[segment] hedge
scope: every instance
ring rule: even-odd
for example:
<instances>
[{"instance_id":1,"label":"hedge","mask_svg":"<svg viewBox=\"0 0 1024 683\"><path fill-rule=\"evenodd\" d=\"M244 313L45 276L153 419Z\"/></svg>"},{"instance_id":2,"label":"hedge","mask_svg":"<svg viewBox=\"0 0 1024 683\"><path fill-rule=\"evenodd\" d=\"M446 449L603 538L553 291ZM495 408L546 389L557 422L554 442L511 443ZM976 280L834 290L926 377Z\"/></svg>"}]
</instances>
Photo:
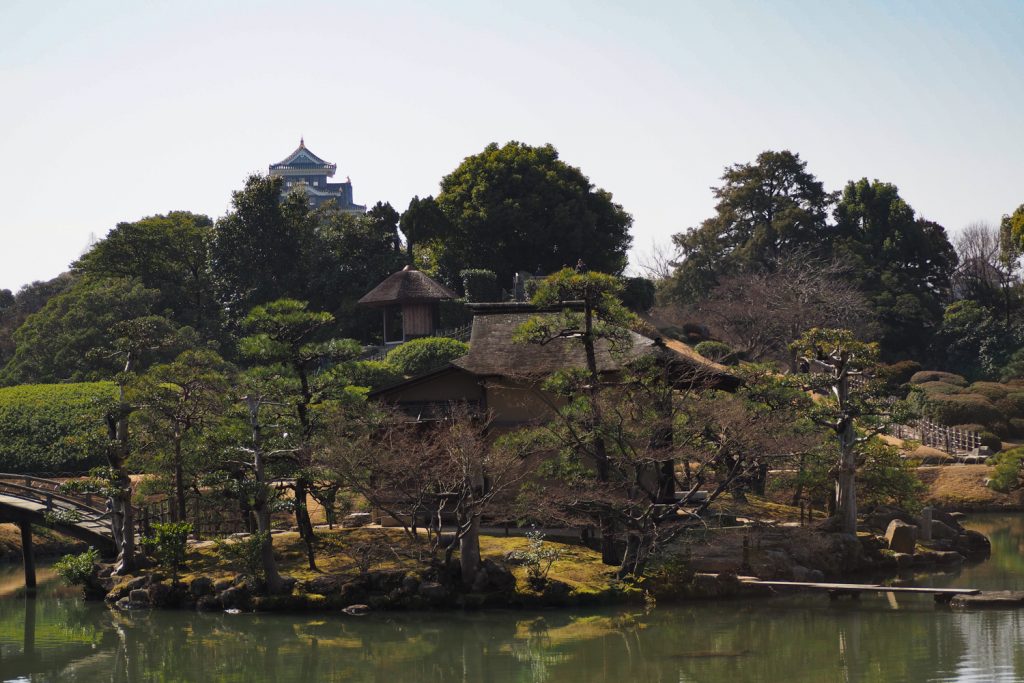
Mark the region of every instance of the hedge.
<instances>
[{"instance_id":1,"label":"hedge","mask_svg":"<svg viewBox=\"0 0 1024 683\"><path fill-rule=\"evenodd\" d=\"M984 396L992 401L997 401L1007 396L1013 389L1005 385L994 382L986 382L982 381L971 384L967 389L968 392Z\"/></svg>"},{"instance_id":2,"label":"hedge","mask_svg":"<svg viewBox=\"0 0 1024 683\"><path fill-rule=\"evenodd\" d=\"M932 395L927 398L926 405L926 410L928 414L941 424L950 425L973 423L984 425L991 430L993 425L1006 421L1004 417L988 399L976 394L955 394L951 395Z\"/></svg>"},{"instance_id":3,"label":"hedge","mask_svg":"<svg viewBox=\"0 0 1024 683\"><path fill-rule=\"evenodd\" d=\"M359 361L352 364L350 379L351 384L376 389L397 382L403 378L402 374L397 372L385 361Z\"/></svg>"},{"instance_id":4,"label":"hedge","mask_svg":"<svg viewBox=\"0 0 1024 683\"><path fill-rule=\"evenodd\" d=\"M944 382L936 381L929 381L915 386L929 396L958 394L962 392L962 388L955 385Z\"/></svg>"},{"instance_id":5,"label":"hedge","mask_svg":"<svg viewBox=\"0 0 1024 683\"><path fill-rule=\"evenodd\" d=\"M117 404L116 384L110 382L64 384L20 385L0 389L0 470L8 472L83 472L106 462L104 452L107 439L104 415Z\"/></svg>"},{"instance_id":6,"label":"hedge","mask_svg":"<svg viewBox=\"0 0 1024 683\"><path fill-rule=\"evenodd\" d=\"M884 381L888 387L898 387L910 381L913 376L922 370L921 364L915 361L907 360L879 367L877 372L879 377Z\"/></svg>"},{"instance_id":7,"label":"hedge","mask_svg":"<svg viewBox=\"0 0 1024 683\"><path fill-rule=\"evenodd\" d=\"M988 462L994 466L992 474L987 485L992 489L1006 493L1021 487L1020 472L1024 458L1024 447L1019 447L1004 452L997 455Z\"/></svg>"},{"instance_id":8,"label":"hedge","mask_svg":"<svg viewBox=\"0 0 1024 683\"><path fill-rule=\"evenodd\" d=\"M927 382L942 382L962 387L966 387L968 383L964 377L956 374L940 371L921 371L913 374L909 380L911 384L921 384Z\"/></svg>"},{"instance_id":9,"label":"hedge","mask_svg":"<svg viewBox=\"0 0 1024 683\"><path fill-rule=\"evenodd\" d=\"M482 269L465 269L460 271L460 275L463 284L466 300L471 303L486 302L494 302L500 300L500 290L498 286L496 273L490 270Z\"/></svg>"},{"instance_id":10,"label":"hedge","mask_svg":"<svg viewBox=\"0 0 1024 683\"><path fill-rule=\"evenodd\" d=\"M411 376L421 374L436 368L442 367L454 359L464 355L469 351L468 345L455 339L439 337L428 337L412 340L401 345L390 351L386 357L387 364L394 371L402 375Z\"/></svg>"},{"instance_id":11,"label":"hedge","mask_svg":"<svg viewBox=\"0 0 1024 683\"><path fill-rule=\"evenodd\" d=\"M1018 392L1011 393L995 402L996 407L1008 418L1024 418L1024 392Z\"/></svg>"},{"instance_id":12,"label":"hedge","mask_svg":"<svg viewBox=\"0 0 1024 683\"><path fill-rule=\"evenodd\" d=\"M1011 436L1015 438L1024 438L1024 419L1020 418L1011 418L1009 421L1009 427Z\"/></svg>"}]
</instances>

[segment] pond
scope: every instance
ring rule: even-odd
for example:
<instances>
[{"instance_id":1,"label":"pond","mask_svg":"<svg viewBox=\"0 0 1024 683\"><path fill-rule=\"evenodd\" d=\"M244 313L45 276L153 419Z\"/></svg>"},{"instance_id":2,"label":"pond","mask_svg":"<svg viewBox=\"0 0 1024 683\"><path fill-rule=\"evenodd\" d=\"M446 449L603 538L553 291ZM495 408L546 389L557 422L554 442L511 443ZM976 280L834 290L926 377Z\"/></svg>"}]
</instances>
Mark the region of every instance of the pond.
<instances>
[{"instance_id":1,"label":"pond","mask_svg":"<svg viewBox=\"0 0 1024 683\"><path fill-rule=\"evenodd\" d=\"M489 682L766 681L1024 681L1024 610L956 611L936 606L929 596L866 595L859 600L830 601L821 593L752 600L640 608L527 612L373 614L366 617L160 612L113 613L100 604L81 602L77 590L66 589L42 571L38 597L26 598L20 587L20 568L9 567L0 574L0 681L62 682L217 681ZM993 559L954 574L930 576L919 581L932 585L1024 590L1024 515L976 515L969 524L992 538Z\"/></svg>"}]
</instances>

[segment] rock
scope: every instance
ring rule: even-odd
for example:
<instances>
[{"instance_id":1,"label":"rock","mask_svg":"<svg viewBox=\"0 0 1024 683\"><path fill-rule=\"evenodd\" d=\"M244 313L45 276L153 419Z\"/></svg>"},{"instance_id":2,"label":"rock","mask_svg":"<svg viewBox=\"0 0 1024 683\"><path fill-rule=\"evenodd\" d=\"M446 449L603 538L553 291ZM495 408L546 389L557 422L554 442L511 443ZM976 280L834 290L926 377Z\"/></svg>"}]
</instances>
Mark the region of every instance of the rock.
<instances>
[{"instance_id":1,"label":"rock","mask_svg":"<svg viewBox=\"0 0 1024 683\"><path fill-rule=\"evenodd\" d=\"M242 610L235 608L224 609L224 613L234 615L240 614Z\"/></svg>"},{"instance_id":2,"label":"rock","mask_svg":"<svg viewBox=\"0 0 1024 683\"><path fill-rule=\"evenodd\" d=\"M825 576L823 572L819 570L815 569L811 569L808 573L808 581L817 583L825 581Z\"/></svg>"},{"instance_id":3,"label":"rock","mask_svg":"<svg viewBox=\"0 0 1024 683\"><path fill-rule=\"evenodd\" d=\"M213 582L212 586L213 592L218 593L223 591L235 585L234 579L223 578L217 580Z\"/></svg>"},{"instance_id":4,"label":"rock","mask_svg":"<svg viewBox=\"0 0 1024 683\"><path fill-rule=\"evenodd\" d=\"M955 539L959 535L958 531L941 521L933 520L932 523L932 536L936 539Z\"/></svg>"},{"instance_id":5,"label":"rock","mask_svg":"<svg viewBox=\"0 0 1024 683\"><path fill-rule=\"evenodd\" d=\"M196 609L199 611L218 611L224 607L218 595L207 595L198 599L196 603Z\"/></svg>"},{"instance_id":6,"label":"rock","mask_svg":"<svg viewBox=\"0 0 1024 683\"><path fill-rule=\"evenodd\" d=\"M366 526L372 523L371 514L364 512L358 512L346 515L342 520L341 525L344 528L353 528Z\"/></svg>"},{"instance_id":7,"label":"rock","mask_svg":"<svg viewBox=\"0 0 1024 683\"><path fill-rule=\"evenodd\" d=\"M190 593L197 598L214 593L214 581L209 577L201 576L192 580L189 586Z\"/></svg>"},{"instance_id":8,"label":"rock","mask_svg":"<svg viewBox=\"0 0 1024 683\"><path fill-rule=\"evenodd\" d=\"M792 580L798 582L807 582L811 581L809 577L810 571L808 568L801 565L794 565L792 572Z\"/></svg>"},{"instance_id":9,"label":"rock","mask_svg":"<svg viewBox=\"0 0 1024 683\"><path fill-rule=\"evenodd\" d=\"M161 583L153 583L147 590L150 602L154 607L167 607L175 603L180 595L180 587L177 592L167 583L159 582Z\"/></svg>"},{"instance_id":10,"label":"rock","mask_svg":"<svg viewBox=\"0 0 1024 683\"><path fill-rule=\"evenodd\" d=\"M505 592L513 590L516 584L516 580L514 575L509 568L492 560L484 560L481 564L482 571L486 573L490 590Z\"/></svg>"},{"instance_id":11,"label":"rock","mask_svg":"<svg viewBox=\"0 0 1024 683\"><path fill-rule=\"evenodd\" d=\"M441 604L448 596L448 589L439 583L430 581L421 583L418 589L418 595L433 604Z\"/></svg>"},{"instance_id":12,"label":"rock","mask_svg":"<svg viewBox=\"0 0 1024 683\"><path fill-rule=\"evenodd\" d=\"M402 581L402 590L408 594L412 595L417 593L421 581L415 576L411 574L407 574Z\"/></svg>"},{"instance_id":13,"label":"rock","mask_svg":"<svg viewBox=\"0 0 1024 683\"><path fill-rule=\"evenodd\" d=\"M950 517L958 522L960 522L967 518L966 514L962 512L957 512L956 511L948 513Z\"/></svg>"},{"instance_id":14,"label":"rock","mask_svg":"<svg viewBox=\"0 0 1024 683\"><path fill-rule=\"evenodd\" d=\"M893 555L898 569L906 569L912 567L914 563L914 556L911 554L897 552Z\"/></svg>"},{"instance_id":15,"label":"rock","mask_svg":"<svg viewBox=\"0 0 1024 683\"><path fill-rule=\"evenodd\" d=\"M379 570L367 573L371 590L382 593L388 593L398 588L400 588L405 577L406 573L401 570Z\"/></svg>"},{"instance_id":16,"label":"rock","mask_svg":"<svg viewBox=\"0 0 1024 683\"><path fill-rule=\"evenodd\" d=\"M960 594L953 597L950 602L951 606L962 608L982 608L991 607L998 608L1019 607L1024 606L1024 591L988 591L973 595Z\"/></svg>"},{"instance_id":17,"label":"rock","mask_svg":"<svg viewBox=\"0 0 1024 683\"><path fill-rule=\"evenodd\" d=\"M865 516L865 521L870 528L881 530L887 530L890 524L894 520L899 520L908 524L916 524L916 519L908 512L894 507L879 505L874 508L870 513ZM937 515L932 518L938 518Z\"/></svg>"},{"instance_id":18,"label":"rock","mask_svg":"<svg viewBox=\"0 0 1024 683\"><path fill-rule=\"evenodd\" d=\"M324 595L331 595L339 592L344 584L342 577L327 575L319 576L309 580L304 583L304 588L306 592Z\"/></svg>"},{"instance_id":19,"label":"rock","mask_svg":"<svg viewBox=\"0 0 1024 683\"><path fill-rule=\"evenodd\" d=\"M364 616L370 612L370 607L365 604L354 604L342 609L342 612L351 616Z\"/></svg>"},{"instance_id":20,"label":"rock","mask_svg":"<svg viewBox=\"0 0 1024 683\"><path fill-rule=\"evenodd\" d=\"M897 553L913 554L916 546L917 536L917 527L897 519L893 519L889 524L886 530L885 536L889 549Z\"/></svg>"},{"instance_id":21,"label":"rock","mask_svg":"<svg viewBox=\"0 0 1024 683\"><path fill-rule=\"evenodd\" d=\"M247 586L235 586L222 592L217 596L222 606L226 609L235 608L244 609L248 609L251 599L251 594Z\"/></svg>"},{"instance_id":22,"label":"rock","mask_svg":"<svg viewBox=\"0 0 1024 683\"><path fill-rule=\"evenodd\" d=\"M129 598L129 602L148 605L150 602L150 597L148 591L145 589L135 589L130 591L128 598Z\"/></svg>"},{"instance_id":23,"label":"rock","mask_svg":"<svg viewBox=\"0 0 1024 683\"><path fill-rule=\"evenodd\" d=\"M690 597L697 598L718 598L721 592L721 587L717 574L697 573L693 577L690 587Z\"/></svg>"},{"instance_id":24,"label":"rock","mask_svg":"<svg viewBox=\"0 0 1024 683\"><path fill-rule=\"evenodd\" d=\"M968 530L958 536L954 543L953 548L968 560L976 561L986 559L991 555L991 547L989 539L979 532L972 530Z\"/></svg>"},{"instance_id":25,"label":"rock","mask_svg":"<svg viewBox=\"0 0 1024 683\"><path fill-rule=\"evenodd\" d=\"M567 584L558 580L548 579L543 590L543 598L546 604L553 605L563 605L567 603L572 588Z\"/></svg>"}]
</instances>

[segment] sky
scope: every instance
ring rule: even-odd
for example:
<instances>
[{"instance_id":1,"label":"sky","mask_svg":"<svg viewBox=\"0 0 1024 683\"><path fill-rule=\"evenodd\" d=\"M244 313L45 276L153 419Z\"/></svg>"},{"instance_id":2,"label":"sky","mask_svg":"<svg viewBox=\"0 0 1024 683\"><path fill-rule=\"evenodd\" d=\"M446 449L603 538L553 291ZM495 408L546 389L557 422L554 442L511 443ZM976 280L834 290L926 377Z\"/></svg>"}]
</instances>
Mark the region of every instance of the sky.
<instances>
[{"instance_id":1,"label":"sky","mask_svg":"<svg viewBox=\"0 0 1024 683\"><path fill-rule=\"evenodd\" d=\"M303 135L310 150L339 166L335 179L351 177L357 203L387 201L402 211L413 195L437 194L440 178L491 142L549 143L634 216L633 262L714 212L712 190L727 165L750 162L764 149L796 151L830 191L862 176L894 183L918 213L955 233L973 221L995 222L1024 202L1024 3L1010 1L678 0L659 2L433 0L372 2L148 1L121 2L0 0L0 289L55 276L118 223L179 209L221 217L247 176L289 155Z\"/></svg>"}]
</instances>

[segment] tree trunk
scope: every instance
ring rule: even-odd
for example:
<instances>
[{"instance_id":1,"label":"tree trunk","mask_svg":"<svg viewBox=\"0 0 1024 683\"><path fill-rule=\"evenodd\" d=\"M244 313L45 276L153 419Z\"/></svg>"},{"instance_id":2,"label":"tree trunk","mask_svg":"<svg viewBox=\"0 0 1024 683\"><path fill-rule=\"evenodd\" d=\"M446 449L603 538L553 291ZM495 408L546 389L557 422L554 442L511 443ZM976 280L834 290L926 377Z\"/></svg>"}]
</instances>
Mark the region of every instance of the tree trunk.
<instances>
[{"instance_id":1,"label":"tree trunk","mask_svg":"<svg viewBox=\"0 0 1024 683\"><path fill-rule=\"evenodd\" d=\"M857 519L856 484L855 480L856 466L856 436L852 417L848 415L849 403L849 382L846 368L848 361L844 353L840 364L837 391L837 397L840 410L844 416L839 426L838 433L840 460L836 484L836 513L840 518L841 528L844 533L855 534Z\"/></svg>"},{"instance_id":2,"label":"tree trunk","mask_svg":"<svg viewBox=\"0 0 1024 683\"><path fill-rule=\"evenodd\" d=\"M315 535L308 512L308 494L305 480L299 476L295 481L295 517L299 532L306 549L309 570L316 571L315 554Z\"/></svg>"},{"instance_id":3,"label":"tree trunk","mask_svg":"<svg viewBox=\"0 0 1024 683\"><path fill-rule=\"evenodd\" d=\"M460 538L460 565L463 584L467 587L472 587L480 567L479 521L479 515L470 513L469 522L469 530Z\"/></svg>"},{"instance_id":4,"label":"tree trunk","mask_svg":"<svg viewBox=\"0 0 1024 683\"><path fill-rule=\"evenodd\" d=\"M641 546L641 535L634 532L628 532L626 539L626 549L620 566L617 575L620 580L630 575L635 575L639 576L640 572L637 571Z\"/></svg>"},{"instance_id":5,"label":"tree trunk","mask_svg":"<svg viewBox=\"0 0 1024 683\"><path fill-rule=\"evenodd\" d=\"M175 435L174 450L174 482L177 513L173 521L185 521L187 516L186 500L185 498L183 465L181 455L181 439L180 435ZM198 529L198 518L197 521L196 519Z\"/></svg>"}]
</instances>

